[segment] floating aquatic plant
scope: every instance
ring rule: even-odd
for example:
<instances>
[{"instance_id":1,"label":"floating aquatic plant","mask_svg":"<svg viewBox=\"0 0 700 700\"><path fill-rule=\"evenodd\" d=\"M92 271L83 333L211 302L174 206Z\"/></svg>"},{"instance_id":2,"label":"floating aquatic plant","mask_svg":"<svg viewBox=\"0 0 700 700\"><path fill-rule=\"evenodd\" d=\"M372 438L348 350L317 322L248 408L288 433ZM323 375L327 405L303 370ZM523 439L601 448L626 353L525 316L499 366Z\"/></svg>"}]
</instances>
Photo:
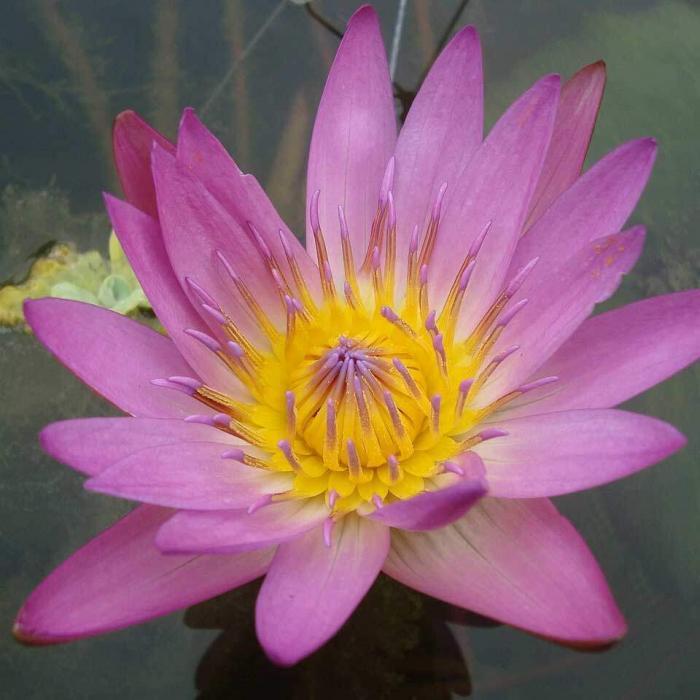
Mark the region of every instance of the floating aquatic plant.
<instances>
[{"instance_id":1,"label":"floating aquatic plant","mask_svg":"<svg viewBox=\"0 0 700 700\"><path fill-rule=\"evenodd\" d=\"M586 67L560 88L558 76L545 76L516 101L482 139L482 70L478 35L472 27L458 33L430 70L398 137L388 68L375 13L366 6L354 14L337 54L316 117L309 156L306 251L286 227L253 177L243 174L191 110L185 110L175 146L130 112L117 118L114 137L117 167L128 202L106 196L107 209L125 251L169 338L95 305L55 299L31 301L26 316L39 339L85 382L133 417L80 419L51 424L40 435L45 450L88 476L86 488L145 503L60 565L31 595L18 615L14 633L27 643L56 643L109 631L184 607L265 575L256 606L257 635L272 660L290 665L317 649L345 622L381 570L415 589L543 636L579 644L605 644L625 634L625 623L592 553L547 498L607 483L657 462L685 444L678 430L660 420L611 408L693 362L700 350L700 292L693 290L647 300L588 319L595 304L610 297L640 255L645 231L639 225L621 232L650 174L657 146L651 138L626 142L580 176L606 77L602 63Z\"/></svg>"},{"instance_id":2,"label":"floating aquatic plant","mask_svg":"<svg viewBox=\"0 0 700 700\"><path fill-rule=\"evenodd\" d=\"M112 233L109 239L109 259L105 259L98 251L78 252L74 244L58 243L51 246L45 255L39 256L31 266L26 279L16 285L10 284L0 288L0 324L12 326L24 323L23 306L24 301L43 297L53 297L80 301L105 307L122 314L136 314L140 311L150 310L150 305L124 254L116 236Z\"/></svg>"}]
</instances>

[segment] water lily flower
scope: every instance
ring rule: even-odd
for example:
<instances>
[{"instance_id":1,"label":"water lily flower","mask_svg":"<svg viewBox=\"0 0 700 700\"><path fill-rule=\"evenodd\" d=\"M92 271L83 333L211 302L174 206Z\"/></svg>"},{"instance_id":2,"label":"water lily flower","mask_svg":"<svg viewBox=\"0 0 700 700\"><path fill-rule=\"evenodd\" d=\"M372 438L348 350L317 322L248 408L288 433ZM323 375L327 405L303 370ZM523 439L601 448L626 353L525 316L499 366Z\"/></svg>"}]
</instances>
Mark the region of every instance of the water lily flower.
<instances>
[{"instance_id":1,"label":"water lily flower","mask_svg":"<svg viewBox=\"0 0 700 700\"><path fill-rule=\"evenodd\" d=\"M69 420L49 425L40 435L46 452L88 476L85 488L144 503L78 551L36 588L19 613L14 633L25 643L57 643L107 632L182 608L265 575L255 609L258 638L272 661L291 665L317 649L343 625L381 571L419 591L547 638L577 644L605 644L624 635L626 625L592 553L548 498L613 481L662 460L685 444L678 430L660 420L612 408L695 361L700 349L700 290L653 298L588 318L595 304L609 298L640 255L645 231L639 226L622 230L649 176L657 147L651 138L625 143L580 175L603 89L604 64L587 66L563 86L554 74L537 81L482 137L482 65L478 34L469 26L458 33L433 65L397 137L391 85L376 14L365 6L351 18L326 84L313 131L308 165L306 251L286 227L252 175L244 174L190 109L184 112L175 146L130 112L118 117L114 135L117 166L127 202L106 195L107 209L124 250L168 337L110 311L74 301L48 299L28 302L25 314L37 337L82 380L132 417Z\"/></svg>"}]
</instances>

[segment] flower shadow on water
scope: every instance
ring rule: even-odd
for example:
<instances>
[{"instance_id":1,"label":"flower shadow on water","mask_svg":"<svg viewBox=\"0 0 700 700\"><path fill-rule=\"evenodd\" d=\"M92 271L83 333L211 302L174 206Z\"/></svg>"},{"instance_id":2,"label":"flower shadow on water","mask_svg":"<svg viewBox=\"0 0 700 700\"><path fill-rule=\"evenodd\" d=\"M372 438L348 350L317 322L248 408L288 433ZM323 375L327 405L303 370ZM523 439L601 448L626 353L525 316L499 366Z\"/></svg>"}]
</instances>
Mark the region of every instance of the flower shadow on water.
<instances>
[{"instance_id":1,"label":"flower shadow on water","mask_svg":"<svg viewBox=\"0 0 700 700\"><path fill-rule=\"evenodd\" d=\"M381 576L351 618L328 644L304 661L291 668L278 668L267 659L255 636L253 609L261 582L255 582L187 609L184 621L187 626L196 629L221 629L221 634L215 638L202 657L196 670L195 683L200 700L235 696L239 698L279 697L294 698L409 698L438 700L471 695L471 681L466 659L447 623L452 622L491 626L497 624L432 600Z\"/></svg>"}]
</instances>

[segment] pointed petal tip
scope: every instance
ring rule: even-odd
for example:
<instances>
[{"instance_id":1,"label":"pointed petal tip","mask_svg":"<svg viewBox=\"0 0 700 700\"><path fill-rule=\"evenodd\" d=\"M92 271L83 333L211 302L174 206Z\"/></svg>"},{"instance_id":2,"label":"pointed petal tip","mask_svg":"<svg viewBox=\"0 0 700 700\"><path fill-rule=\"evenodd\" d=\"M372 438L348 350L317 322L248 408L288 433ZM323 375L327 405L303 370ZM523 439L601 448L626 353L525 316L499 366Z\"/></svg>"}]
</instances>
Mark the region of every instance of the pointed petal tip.
<instances>
[{"instance_id":1,"label":"pointed petal tip","mask_svg":"<svg viewBox=\"0 0 700 700\"><path fill-rule=\"evenodd\" d=\"M352 26L353 26L361 22L375 22L378 26L379 22L378 16L372 5L368 4L363 4L354 12L347 23L348 30Z\"/></svg>"},{"instance_id":2,"label":"pointed petal tip","mask_svg":"<svg viewBox=\"0 0 700 700\"><path fill-rule=\"evenodd\" d=\"M135 118L142 121L142 119L135 110L131 109L125 109L117 114L114 119L114 123L121 123L130 119Z\"/></svg>"},{"instance_id":3,"label":"pointed petal tip","mask_svg":"<svg viewBox=\"0 0 700 700\"><path fill-rule=\"evenodd\" d=\"M86 480L83 484L83 488L88 491L100 492L104 492L102 488L100 479L96 476Z\"/></svg>"},{"instance_id":4,"label":"pointed petal tip","mask_svg":"<svg viewBox=\"0 0 700 700\"><path fill-rule=\"evenodd\" d=\"M187 106L182 111L179 123L179 130L180 130L187 125L192 122L199 124L201 123L196 113L195 108L191 106Z\"/></svg>"},{"instance_id":5,"label":"pointed petal tip","mask_svg":"<svg viewBox=\"0 0 700 700\"><path fill-rule=\"evenodd\" d=\"M599 80L606 78L607 66L604 60L601 59L586 65L577 71L571 76L570 81L574 80L578 77L594 77Z\"/></svg>"},{"instance_id":6,"label":"pointed petal tip","mask_svg":"<svg viewBox=\"0 0 700 700\"><path fill-rule=\"evenodd\" d=\"M51 442L53 431L53 427L57 423L52 423L43 427L39 432L37 437L39 445L42 451L52 457L55 457L51 449Z\"/></svg>"},{"instance_id":7,"label":"pointed petal tip","mask_svg":"<svg viewBox=\"0 0 700 700\"><path fill-rule=\"evenodd\" d=\"M135 123L139 126L145 125L148 126L146 121L135 111L132 109L126 109L117 114L114 118L112 126L113 136L115 140L121 135L123 129L128 128Z\"/></svg>"},{"instance_id":8,"label":"pointed petal tip","mask_svg":"<svg viewBox=\"0 0 700 700\"><path fill-rule=\"evenodd\" d=\"M668 435L664 450L659 459L659 461L667 458L686 447L688 443L688 439L684 433L683 433L670 423L665 423L665 425Z\"/></svg>"},{"instance_id":9,"label":"pointed petal tip","mask_svg":"<svg viewBox=\"0 0 700 700\"><path fill-rule=\"evenodd\" d=\"M607 157L611 157L615 155L625 155L631 158L639 159L640 166L651 167L656 157L658 148L658 140L654 137L648 136L638 138L625 142L612 151Z\"/></svg>"},{"instance_id":10,"label":"pointed petal tip","mask_svg":"<svg viewBox=\"0 0 700 700\"><path fill-rule=\"evenodd\" d=\"M31 647L53 646L71 641L71 637L67 636L52 634L50 630L42 631L36 628L36 624L32 625L28 618L31 617L31 613L28 614L28 608L32 607L32 594L27 598L18 612L12 626L11 633L16 642L24 646Z\"/></svg>"},{"instance_id":11,"label":"pointed petal tip","mask_svg":"<svg viewBox=\"0 0 700 700\"><path fill-rule=\"evenodd\" d=\"M610 621L610 625L600 630L596 635L583 635L580 637L574 636L563 638L538 634L532 634L534 636L570 649L593 652L600 651L604 651L613 647L621 642L627 634L628 630L628 626L626 620L618 609L616 614Z\"/></svg>"},{"instance_id":12,"label":"pointed petal tip","mask_svg":"<svg viewBox=\"0 0 700 700\"><path fill-rule=\"evenodd\" d=\"M544 88L555 89L559 89L562 79L560 74L556 73L551 73L542 77L536 84Z\"/></svg>"},{"instance_id":13,"label":"pointed petal tip","mask_svg":"<svg viewBox=\"0 0 700 700\"><path fill-rule=\"evenodd\" d=\"M261 641L260 643L267 658L275 665L282 668L288 668L293 666L304 658L304 656L294 653L293 650L279 650L271 648L267 648L264 642Z\"/></svg>"},{"instance_id":14,"label":"pointed petal tip","mask_svg":"<svg viewBox=\"0 0 700 700\"><path fill-rule=\"evenodd\" d=\"M474 45L475 47L480 45L480 36L477 28L473 25L468 25L463 27L457 32L455 34L450 41L447 46L454 46L463 45L465 48Z\"/></svg>"},{"instance_id":15,"label":"pointed petal tip","mask_svg":"<svg viewBox=\"0 0 700 700\"><path fill-rule=\"evenodd\" d=\"M604 81L607 79L607 65L605 61L601 59L591 64L587 68L592 72L596 73L598 77Z\"/></svg>"},{"instance_id":16,"label":"pointed petal tip","mask_svg":"<svg viewBox=\"0 0 700 700\"><path fill-rule=\"evenodd\" d=\"M42 645L44 642L40 639L34 637L24 628L19 620L23 612L20 610L17 620L13 624L11 632L15 640L21 644L27 646L35 646Z\"/></svg>"}]
</instances>

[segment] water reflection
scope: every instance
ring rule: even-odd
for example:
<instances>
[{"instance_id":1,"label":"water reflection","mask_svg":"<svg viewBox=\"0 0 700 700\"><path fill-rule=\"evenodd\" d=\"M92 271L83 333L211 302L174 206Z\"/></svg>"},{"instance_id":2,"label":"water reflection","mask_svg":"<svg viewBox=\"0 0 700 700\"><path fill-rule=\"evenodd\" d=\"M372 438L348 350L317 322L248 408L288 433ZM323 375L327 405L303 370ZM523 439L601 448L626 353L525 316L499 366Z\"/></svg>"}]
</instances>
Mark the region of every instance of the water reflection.
<instances>
[{"instance_id":1,"label":"water reflection","mask_svg":"<svg viewBox=\"0 0 700 700\"><path fill-rule=\"evenodd\" d=\"M195 682L199 699L279 697L304 699L333 697L338 699L411 697L417 700L448 700L456 695L471 695L471 680L463 652L448 624L458 619L463 628L468 622L491 625L445 605L439 604L382 576L338 635L320 650L293 668L281 669L267 660L255 636L253 616L254 603L260 584L256 582L191 608L185 614L184 623L191 628L222 630L203 655L196 669Z\"/></svg>"}]
</instances>

